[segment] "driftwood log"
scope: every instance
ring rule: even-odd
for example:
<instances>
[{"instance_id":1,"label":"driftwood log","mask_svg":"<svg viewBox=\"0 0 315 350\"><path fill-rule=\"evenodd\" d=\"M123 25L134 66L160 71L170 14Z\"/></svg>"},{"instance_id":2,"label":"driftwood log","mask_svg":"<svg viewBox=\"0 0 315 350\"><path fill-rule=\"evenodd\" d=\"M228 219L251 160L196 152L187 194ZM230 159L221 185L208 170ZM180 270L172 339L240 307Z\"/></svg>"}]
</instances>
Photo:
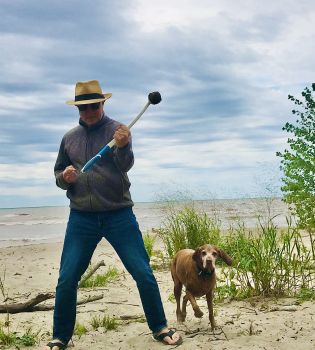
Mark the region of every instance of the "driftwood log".
<instances>
[{"instance_id":1,"label":"driftwood log","mask_svg":"<svg viewBox=\"0 0 315 350\"><path fill-rule=\"evenodd\" d=\"M9 304L5 305L0 305L0 313L8 313L12 314L24 312L45 311L53 310L55 305L37 305L44 301L49 299L54 298L55 294L51 293L42 294L42 293L37 295L37 296L26 302L22 303ZM80 305L99 300L103 298L103 294L101 295L89 296L77 302L77 305Z\"/></svg>"},{"instance_id":2,"label":"driftwood log","mask_svg":"<svg viewBox=\"0 0 315 350\"><path fill-rule=\"evenodd\" d=\"M12 314L24 312L45 311L53 310L55 305L37 305L42 302L55 297L55 293L49 292L51 293L40 293L33 298L25 302L9 304L8 303L0 304L0 313L8 313ZM95 273L98 268L106 265L102 259L98 264L94 266L88 274L80 281L79 286L88 279ZM90 296L78 301L77 305L83 304L102 299L103 297L103 293L102 295Z\"/></svg>"},{"instance_id":3,"label":"driftwood log","mask_svg":"<svg viewBox=\"0 0 315 350\"><path fill-rule=\"evenodd\" d=\"M40 293L35 297L30 300L23 303L6 304L0 305L0 313L8 313L12 314L22 312L30 312L34 311L34 306L44 301L49 299L54 298L54 293L49 293L43 294L45 293Z\"/></svg>"}]
</instances>

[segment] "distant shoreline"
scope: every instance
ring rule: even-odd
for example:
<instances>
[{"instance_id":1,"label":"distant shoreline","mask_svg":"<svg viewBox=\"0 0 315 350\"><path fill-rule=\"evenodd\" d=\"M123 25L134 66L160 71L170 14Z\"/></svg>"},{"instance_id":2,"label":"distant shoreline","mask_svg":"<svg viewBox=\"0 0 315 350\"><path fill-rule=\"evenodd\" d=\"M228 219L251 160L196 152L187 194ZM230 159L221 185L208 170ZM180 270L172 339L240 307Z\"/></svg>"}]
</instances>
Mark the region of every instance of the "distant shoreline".
<instances>
[{"instance_id":1,"label":"distant shoreline","mask_svg":"<svg viewBox=\"0 0 315 350\"><path fill-rule=\"evenodd\" d=\"M202 199L198 199L176 200L174 198L174 203L175 202L181 203L190 202L209 202L216 201L220 202L225 201L239 201L246 200L244 201L251 200L264 200L268 199L279 200L283 200L283 197L272 197L262 196L260 197L252 197L230 198L220 198ZM27 209L48 208L65 208L69 207L69 204L65 205L54 205L32 206L10 207L0 207L0 210L4 210L9 209L7 210L16 209ZM144 201L139 202L134 201L135 207L136 205L147 204L161 204L169 202L172 202L173 200L169 200L171 201Z\"/></svg>"}]
</instances>

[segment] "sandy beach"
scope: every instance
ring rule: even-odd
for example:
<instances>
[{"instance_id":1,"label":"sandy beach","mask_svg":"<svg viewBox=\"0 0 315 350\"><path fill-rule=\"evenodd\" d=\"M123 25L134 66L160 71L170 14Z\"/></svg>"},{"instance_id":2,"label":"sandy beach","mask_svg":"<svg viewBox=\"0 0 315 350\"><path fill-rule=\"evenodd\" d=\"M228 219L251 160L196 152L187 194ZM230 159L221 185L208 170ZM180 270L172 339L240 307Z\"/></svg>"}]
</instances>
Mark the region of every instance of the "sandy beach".
<instances>
[{"instance_id":1,"label":"sandy beach","mask_svg":"<svg viewBox=\"0 0 315 350\"><path fill-rule=\"evenodd\" d=\"M198 302L205 314L202 319L195 319L189 304L186 324L176 324L175 303L169 299L173 288L171 276L168 270L164 269L155 272L160 289L169 325L178 329L185 340L180 349L224 349L228 350L239 349L279 349L310 350L315 348L315 303L307 302L297 306L295 299L261 299L227 302L215 305L215 318L219 327L213 333L209 328L206 303L202 297ZM111 283L105 288L79 290L79 300L85 296L103 295L103 299L78 306L77 321L88 329L88 334L73 337L74 349L80 350L87 349L152 349L172 348L156 342L151 338L149 329L143 319L143 313L135 283L125 270L115 253L104 239L93 254L92 265L104 259L106 266L100 268L99 273L114 265L120 272L119 279ZM60 255L62 246L61 242L0 248L1 278L5 269L5 289L10 303L25 301L43 292L53 292L57 281ZM38 330L41 339L40 344L28 349L41 349L50 338L52 326L52 311L40 311L36 312L12 314L10 330L20 334L30 326L34 332ZM94 315L103 315L105 314L118 319L120 324L116 330L106 331L101 327L96 332L89 323ZM0 322L4 322L6 314L0 314ZM51 305L54 299L43 302ZM292 311L284 311L289 306ZM276 311L277 308L283 311Z\"/></svg>"}]
</instances>

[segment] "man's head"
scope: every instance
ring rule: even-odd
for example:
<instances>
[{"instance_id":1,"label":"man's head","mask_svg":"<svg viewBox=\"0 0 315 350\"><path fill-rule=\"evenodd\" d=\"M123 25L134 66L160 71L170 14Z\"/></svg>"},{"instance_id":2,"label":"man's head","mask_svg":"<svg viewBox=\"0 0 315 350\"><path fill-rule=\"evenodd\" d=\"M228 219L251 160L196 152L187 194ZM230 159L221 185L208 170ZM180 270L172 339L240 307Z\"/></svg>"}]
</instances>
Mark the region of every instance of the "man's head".
<instances>
[{"instance_id":1,"label":"man's head","mask_svg":"<svg viewBox=\"0 0 315 350\"><path fill-rule=\"evenodd\" d=\"M103 94L102 90L98 81L96 80L92 80L88 81L78 82L77 81L75 89L75 100L72 100L65 102L70 105L74 105L78 107L81 119L89 125L93 124L100 120L103 114L103 108L104 102L113 95L110 93Z\"/></svg>"}]
</instances>

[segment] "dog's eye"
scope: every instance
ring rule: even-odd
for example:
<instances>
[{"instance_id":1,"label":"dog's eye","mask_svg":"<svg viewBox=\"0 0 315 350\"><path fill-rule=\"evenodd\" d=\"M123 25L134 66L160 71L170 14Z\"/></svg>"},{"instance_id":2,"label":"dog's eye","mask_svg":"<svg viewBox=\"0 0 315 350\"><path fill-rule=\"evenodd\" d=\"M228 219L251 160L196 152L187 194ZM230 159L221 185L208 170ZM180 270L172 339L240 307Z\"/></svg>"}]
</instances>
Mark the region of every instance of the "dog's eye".
<instances>
[{"instance_id":1,"label":"dog's eye","mask_svg":"<svg viewBox=\"0 0 315 350\"><path fill-rule=\"evenodd\" d=\"M215 252L214 252L211 254L215 257L217 257L219 255Z\"/></svg>"},{"instance_id":2,"label":"dog's eye","mask_svg":"<svg viewBox=\"0 0 315 350\"><path fill-rule=\"evenodd\" d=\"M202 251L201 253L203 257L204 256L207 254L206 251Z\"/></svg>"}]
</instances>

